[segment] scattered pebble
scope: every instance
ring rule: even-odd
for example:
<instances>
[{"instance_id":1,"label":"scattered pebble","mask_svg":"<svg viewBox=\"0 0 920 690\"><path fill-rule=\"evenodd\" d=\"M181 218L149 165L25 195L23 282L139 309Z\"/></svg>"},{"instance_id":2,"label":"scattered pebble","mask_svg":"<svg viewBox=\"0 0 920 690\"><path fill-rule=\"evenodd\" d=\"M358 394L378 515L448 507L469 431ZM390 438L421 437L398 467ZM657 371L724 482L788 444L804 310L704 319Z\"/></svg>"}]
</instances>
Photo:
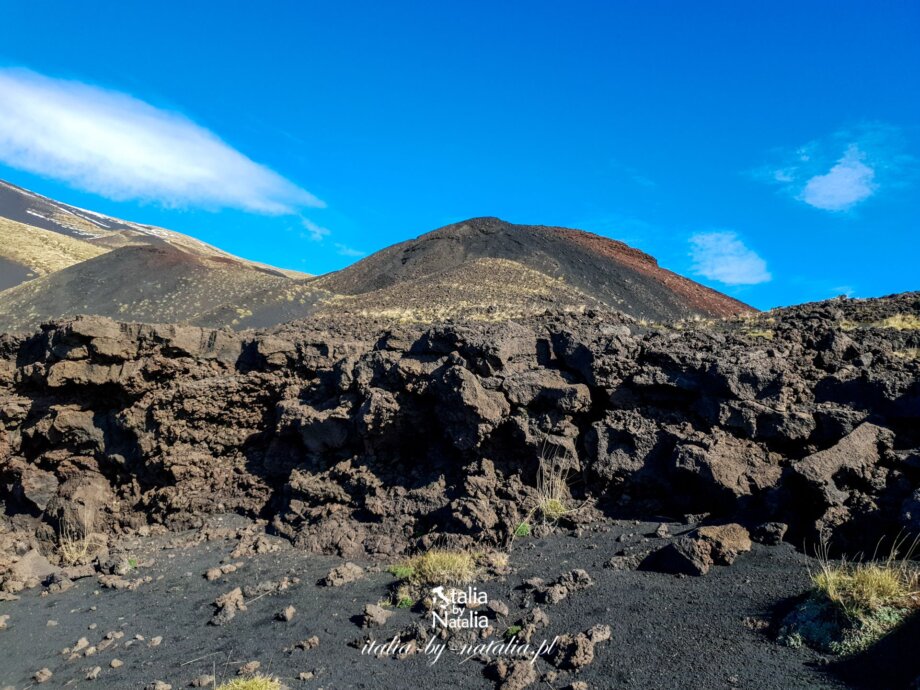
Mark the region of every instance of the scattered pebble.
<instances>
[{"instance_id":1,"label":"scattered pebble","mask_svg":"<svg viewBox=\"0 0 920 690\"><path fill-rule=\"evenodd\" d=\"M94 680L98 678L102 670L101 666L96 666L86 673L86 677L85 675L86 680Z\"/></svg>"},{"instance_id":2,"label":"scattered pebble","mask_svg":"<svg viewBox=\"0 0 920 690\"><path fill-rule=\"evenodd\" d=\"M5 629L8 627L8 621L10 620L10 616L6 614L2 615L0 615L0 630Z\"/></svg>"},{"instance_id":3,"label":"scattered pebble","mask_svg":"<svg viewBox=\"0 0 920 690\"><path fill-rule=\"evenodd\" d=\"M232 563L216 567L211 568L206 571L204 575L207 580L212 581L216 580L223 576L237 571L242 565L242 563Z\"/></svg>"},{"instance_id":4,"label":"scattered pebble","mask_svg":"<svg viewBox=\"0 0 920 690\"><path fill-rule=\"evenodd\" d=\"M314 635L306 639L301 641L296 644L296 648L303 650L307 650L315 648L319 646L320 642L319 637Z\"/></svg>"},{"instance_id":5,"label":"scattered pebble","mask_svg":"<svg viewBox=\"0 0 920 690\"><path fill-rule=\"evenodd\" d=\"M33 679L37 684L41 684L46 682L50 680L53 675L52 671L47 668L43 668L33 674Z\"/></svg>"},{"instance_id":6,"label":"scattered pebble","mask_svg":"<svg viewBox=\"0 0 920 690\"><path fill-rule=\"evenodd\" d=\"M151 683L146 686L145 690L172 690L172 685L162 681L157 680Z\"/></svg>"},{"instance_id":7,"label":"scattered pebble","mask_svg":"<svg viewBox=\"0 0 920 690\"><path fill-rule=\"evenodd\" d=\"M290 622L294 617L296 613L296 610L294 606L288 606L277 614L276 618L280 621L286 622Z\"/></svg>"},{"instance_id":8,"label":"scattered pebble","mask_svg":"<svg viewBox=\"0 0 920 690\"><path fill-rule=\"evenodd\" d=\"M488 602L487 607L492 611L498 615L503 616L509 616L509 610L508 606L504 603L498 600L492 600Z\"/></svg>"},{"instance_id":9,"label":"scattered pebble","mask_svg":"<svg viewBox=\"0 0 920 690\"><path fill-rule=\"evenodd\" d=\"M261 666L261 663L258 661L251 661L242 665L238 671L238 675L246 675L255 673Z\"/></svg>"},{"instance_id":10,"label":"scattered pebble","mask_svg":"<svg viewBox=\"0 0 920 690\"><path fill-rule=\"evenodd\" d=\"M393 614L393 612L387 610L375 604L367 604L364 608L364 612L362 622L362 627L368 628L373 627L382 627Z\"/></svg>"},{"instance_id":11,"label":"scattered pebble","mask_svg":"<svg viewBox=\"0 0 920 690\"><path fill-rule=\"evenodd\" d=\"M748 616L743 619L742 623L748 628L752 630L759 631L767 630L770 626L769 621L762 618L752 616Z\"/></svg>"},{"instance_id":12,"label":"scattered pebble","mask_svg":"<svg viewBox=\"0 0 920 690\"><path fill-rule=\"evenodd\" d=\"M148 645L150 647L159 647L163 640L162 636L155 636L149 640ZM139 638L142 640L144 638Z\"/></svg>"},{"instance_id":13,"label":"scattered pebble","mask_svg":"<svg viewBox=\"0 0 920 690\"><path fill-rule=\"evenodd\" d=\"M364 577L364 570L359 566L350 562L346 562L345 564L335 567L323 578L317 583L321 586L339 587L348 584Z\"/></svg>"},{"instance_id":14,"label":"scattered pebble","mask_svg":"<svg viewBox=\"0 0 920 690\"><path fill-rule=\"evenodd\" d=\"M204 674L194 679L191 683L191 687L201 688L211 686L214 682L214 676L206 674Z\"/></svg>"},{"instance_id":15,"label":"scattered pebble","mask_svg":"<svg viewBox=\"0 0 920 690\"><path fill-rule=\"evenodd\" d=\"M119 659L115 658L110 661L110 667L114 669L121 668L119 667L123 666L123 662Z\"/></svg>"},{"instance_id":16,"label":"scattered pebble","mask_svg":"<svg viewBox=\"0 0 920 690\"><path fill-rule=\"evenodd\" d=\"M210 621L211 625L224 625L234 618L238 611L246 611L245 599L241 588L237 587L232 590L217 598L214 603L217 610Z\"/></svg>"},{"instance_id":17,"label":"scattered pebble","mask_svg":"<svg viewBox=\"0 0 920 690\"><path fill-rule=\"evenodd\" d=\"M58 621L54 620L48 620L46 624L46 627L54 627L58 626Z\"/></svg>"}]
</instances>

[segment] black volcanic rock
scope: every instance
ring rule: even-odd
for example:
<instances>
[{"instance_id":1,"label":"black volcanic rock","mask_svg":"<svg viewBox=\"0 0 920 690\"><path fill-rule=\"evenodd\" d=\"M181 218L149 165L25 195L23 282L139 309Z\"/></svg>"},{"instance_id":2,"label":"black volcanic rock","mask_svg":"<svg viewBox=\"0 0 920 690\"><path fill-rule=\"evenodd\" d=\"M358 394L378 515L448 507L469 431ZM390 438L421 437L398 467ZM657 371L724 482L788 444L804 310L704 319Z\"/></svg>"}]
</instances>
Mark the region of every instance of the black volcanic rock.
<instances>
[{"instance_id":1,"label":"black volcanic rock","mask_svg":"<svg viewBox=\"0 0 920 690\"><path fill-rule=\"evenodd\" d=\"M119 323L95 317L57 323L28 338L0 337L0 498L9 514L33 523L38 538L50 542L62 522L78 530L78 516L91 503L94 529L108 532L155 522L176 529L196 524L217 506L269 519L275 531L303 548L354 557L368 554L388 558L437 543L502 545L539 504L540 461L563 468L571 495L569 524L604 514L637 517L707 513L713 522L755 526L770 522L788 524L787 539L800 546L828 535L851 552L874 547L879 537L915 528L920 477L920 409L919 330L886 328L880 319L920 315L917 292L883 299L818 303L735 320L673 328L645 328L617 313L551 313L517 322L444 324L434 327L359 319L306 321L256 333ZM821 359L829 333L845 332L849 342L840 359Z\"/></svg>"}]
</instances>

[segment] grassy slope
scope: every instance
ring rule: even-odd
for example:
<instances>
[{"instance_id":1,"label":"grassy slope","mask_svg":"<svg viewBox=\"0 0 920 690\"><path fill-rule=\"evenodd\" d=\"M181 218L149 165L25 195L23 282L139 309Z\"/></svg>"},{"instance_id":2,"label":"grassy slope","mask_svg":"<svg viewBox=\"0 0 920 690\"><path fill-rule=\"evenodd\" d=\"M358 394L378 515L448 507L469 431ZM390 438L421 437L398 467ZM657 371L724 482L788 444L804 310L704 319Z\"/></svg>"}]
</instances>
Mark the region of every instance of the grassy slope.
<instances>
[{"instance_id":1,"label":"grassy slope","mask_svg":"<svg viewBox=\"0 0 920 690\"><path fill-rule=\"evenodd\" d=\"M317 313L331 316L345 313L356 316L393 319L405 322L431 322L452 318L468 318L491 321L511 319L541 313L549 308L583 311L585 307L598 306L598 301L560 280L506 259L480 258L439 274L406 281L364 294L335 296Z\"/></svg>"},{"instance_id":2,"label":"grassy slope","mask_svg":"<svg viewBox=\"0 0 920 690\"><path fill-rule=\"evenodd\" d=\"M139 246L121 248L9 289L3 292L0 302L0 331L19 332L34 330L44 321L82 314L96 314L122 320L152 323L192 323L211 326L236 325L251 312L250 303L252 296L262 293L278 294L294 282L290 278L237 261L198 256L164 245L158 248ZM206 316L216 310L221 311L217 322Z\"/></svg>"},{"instance_id":3,"label":"grassy slope","mask_svg":"<svg viewBox=\"0 0 920 690\"><path fill-rule=\"evenodd\" d=\"M31 272L39 276L43 276L106 253L107 249L57 233L3 218L0 218L0 257L29 268Z\"/></svg>"}]
</instances>

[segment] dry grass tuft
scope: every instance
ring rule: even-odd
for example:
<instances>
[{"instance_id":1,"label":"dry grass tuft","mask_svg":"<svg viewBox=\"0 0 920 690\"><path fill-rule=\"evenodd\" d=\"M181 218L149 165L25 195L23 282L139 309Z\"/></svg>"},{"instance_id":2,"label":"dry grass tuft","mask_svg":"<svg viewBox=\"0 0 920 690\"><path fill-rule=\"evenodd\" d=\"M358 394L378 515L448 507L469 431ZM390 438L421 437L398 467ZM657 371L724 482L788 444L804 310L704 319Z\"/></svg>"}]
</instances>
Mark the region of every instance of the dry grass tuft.
<instances>
[{"instance_id":1,"label":"dry grass tuft","mask_svg":"<svg viewBox=\"0 0 920 690\"><path fill-rule=\"evenodd\" d=\"M257 675L249 678L240 678L227 681L218 686L215 690L281 690L283 686L279 680L270 676Z\"/></svg>"},{"instance_id":2,"label":"dry grass tuft","mask_svg":"<svg viewBox=\"0 0 920 690\"><path fill-rule=\"evenodd\" d=\"M558 522L563 516L577 509L570 506L571 496L569 489L572 467L567 453L561 459L556 452L549 457L544 453L540 460L537 475L537 505L535 510L547 521L553 523Z\"/></svg>"},{"instance_id":3,"label":"dry grass tuft","mask_svg":"<svg viewBox=\"0 0 920 690\"><path fill-rule=\"evenodd\" d=\"M897 358L909 361L913 361L920 360L920 348L910 348L902 350L894 351L892 354Z\"/></svg>"},{"instance_id":4,"label":"dry grass tuft","mask_svg":"<svg viewBox=\"0 0 920 690\"><path fill-rule=\"evenodd\" d=\"M826 558L820 558L820 569L810 577L817 591L840 609L852 622L858 622L885 607L910 609L920 607L920 567L909 558L915 548L909 548L906 556L898 557L898 546L903 546L903 539L892 550L891 554L886 560L862 562L842 560L834 563Z\"/></svg>"},{"instance_id":5,"label":"dry grass tuft","mask_svg":"<svg viewBox=\"0 0 920 690\"><path fill-rule=\"evenodd\" d=\"M104 543L104 539L99 535L90 533L79 536L70 536L63 534L58 538L58 554L63 564L67 566L83 565L91 561L97 551Z\"/></svg>"},{"instance_id":6,"label":"dry grass tuft","mask_svg":"<svg viewBox=\"0 0 920 690\"><path fill-rule=\"evenodd\" d=\"M920 330L920 318L916 315L908 313L900 313L874 323L873 326L880 328L892 329L900 331L909 330Z\"/></svg>"},{"instance_id":7,"label":"dry grass tuft","mask_svg":"<svg viewBox=\"0 0 920 690\"><path fill-rule=\"evenodd\" d=\"M82 565L88 563L99 549L106 544L105 536L92 531L95 521L94 514L86 508L82 514L80 520L82 524L79 530L68 527L64 527L58 535L57 548L62 564L66 566Z\"/></svg>"},{"instance_id":8,"label":"dry grass tuft","mask_svg":"<svg viewBox=\"0 0 920 690\"><path fill-rule=\"evenodd\" d=\"M544 524L554 525L567 515L576 513L585 507L587 501L575 506L570 490L574 465L568 452L564 452L560 455L558 446L552 453L547 453L545 447L539 462L536 479L536 496L530 500L534 501L522 521L517 524L510 534L509 548L515 539L531 536L533 519L539 515Z\"/></svg>"},{"instance_id":9,"label":"dry grass tuft","mask_svg":"<svg viewBox=\"0 0 920 690\"><path fill-rule=\"evenodd\" d=\"M827 555L827 545L822 545L818 552L819 569L811 575L814 590L785 620L779 635L780 640L792 646L806 644L819 650L842 655L851 655L866 650L900 625L915 611L920 609L920 565L910 559L919 543L917 539L905 549L906 540L900 537L894 544L888 558L884 560L854 561L831 561Z\"/></svg>"},{"instance_id":10,"label":"dry grass tuft","mask_svg":"<svg viewBox=\"0 0 920 690\"><path fill-rule=\"evenodd\" d=\"M432 585L464 585L474 581L478 571L476 554L465 551L442 549L433 549L422 554L415 556L400 564L390 568L390 572L399 579L407 581L415 585L427 586Z\"/></svg>"}]
</instances>

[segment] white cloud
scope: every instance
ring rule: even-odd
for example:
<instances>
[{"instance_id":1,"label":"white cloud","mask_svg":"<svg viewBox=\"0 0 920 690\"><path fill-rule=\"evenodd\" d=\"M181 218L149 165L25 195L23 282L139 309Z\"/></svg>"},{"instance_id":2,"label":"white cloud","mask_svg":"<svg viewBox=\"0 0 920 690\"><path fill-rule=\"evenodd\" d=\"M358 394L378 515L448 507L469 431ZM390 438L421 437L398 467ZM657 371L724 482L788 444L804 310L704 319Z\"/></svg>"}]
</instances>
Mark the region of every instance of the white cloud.
<instances>
[{"instance_id":1,"label":"white cloud","mask_svg":"<svg viewBox=\"0 0 920 690\"><path fill-rule=\"evenodd\" d=\"M917 169L915 158L904 151L904 137L898 127L876 122L839 130L830 135L796 148L778 152L778 161L755 172L756 177L771 184L779 185L786 194L812 207L831 212L847 212L884 190L902 189L910 185Z\"/></svg>"},{"instance_id":2,"label":"white cloud","mask_svg":"<svg viewBox=\"0 0 920 690\"><path fill-rule=\"evenodd\" d=\"M753 285L770 281L772 277L764 260L742 242L735 232L727 231L694 234L690 239L691 248L690 255L693 261L692 269L695 274L729 285Z\"/></svg>"},{"instance_id":3,"label":"white cloud","mask_svg":"<svg viewBox=\"0 0 920 690\"><path fill-rule=\"evenodd\" d=\"M851 144L846 152L826 174L812 176L806 183L799 198L807 204L820 209L834 211L848 210L858 203L870 197L878 189L874 181L875 171L864 162L865 155L856 144Z\"/></svg>"},{"instance_id":4,"label":"white cloud","mask_svg":"<svg viewBox=\"0 0 920 690\"><path fill-rule=\"evenodd\" d=\"M49 78L27 70L0 68L0 161L17 168L62 181L78 188L118 200L135 199L157 202L169 206L200 206L212 208L236 208L254 212L272 214L288 213L303 206L324 206L320 200L266 167L256 163L183 115L157 108L125 94L77 82Z\"/></svg>"},{"instance_id":5,"label":"white cloud","mask_svg":"<svg viewBox=\"0 0 920 690\"><path fill-rule=\"evenodd\" d=\"M310 220L302 217L301 223L306 232L300 235L314 242L322 242L323 239L331 234L330 230L317 224Z\"/></svg>"},{"instance_id":6,"label":"white cloud","mask_svg":"<svg viewBox=\"0 0 920 690\"><path fill-rule=\"evenodd\" d=\"M349 257L360 257L365 255L365 252L361 251L340 243L335 243L334 245L338 254Z\"/></svg>"}]
</instances>

